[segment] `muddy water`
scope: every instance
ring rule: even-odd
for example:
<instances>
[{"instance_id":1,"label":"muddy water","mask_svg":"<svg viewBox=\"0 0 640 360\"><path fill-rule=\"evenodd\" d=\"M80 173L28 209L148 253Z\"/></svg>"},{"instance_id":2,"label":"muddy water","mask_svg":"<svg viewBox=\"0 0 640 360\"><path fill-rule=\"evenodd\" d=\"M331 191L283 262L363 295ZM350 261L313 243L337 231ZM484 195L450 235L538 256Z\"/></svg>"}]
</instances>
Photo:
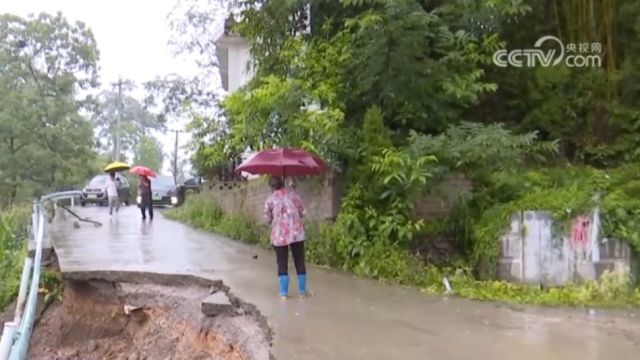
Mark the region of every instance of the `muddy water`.
<instances>
[{"instance_id":1,"label":"muddy water","mask_svg":"<svg viewBox=\"0 0 640 360\"><path fill-rule=\"evenodd\" d=\"M592 313L582 310L543 310L532 308L513 309L493 304L426 296L415 290L381 284L318 268L309 268L309 285L317 296L304 300L293 299L282 303L276 296L275 262L271 253L189 228L158 216L152 224L141 222L134 206L121 211L117 220L110 220L102 208L88 208L80 212L105 223L100 229L83 223L78 230L64 223L53 236L62 271L82 279L89 272L100 271L105 276L131 271L144 271L164 273L191 273L225 282L242 300L255 304L268 319L275 332L274 354L279 359L414 359L455 360L460 359L523 360L608 359L625 360L637 359L640 352L640 315L636 313ZM295 296L296 281L293 275L290 288Z\"/></svg>"}]
</instances>

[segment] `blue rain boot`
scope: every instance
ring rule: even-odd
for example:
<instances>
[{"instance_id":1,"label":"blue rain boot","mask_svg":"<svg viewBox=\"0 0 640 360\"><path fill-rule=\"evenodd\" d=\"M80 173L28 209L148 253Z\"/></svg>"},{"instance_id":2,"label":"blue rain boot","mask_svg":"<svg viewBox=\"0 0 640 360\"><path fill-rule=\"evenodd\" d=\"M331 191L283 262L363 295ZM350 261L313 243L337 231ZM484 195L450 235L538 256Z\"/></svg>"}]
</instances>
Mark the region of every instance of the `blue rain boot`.
<instances>
[{"instance_id":1,"label":"blue rain boot","mask_svg":"<svg viewBox=\"0 0 640 360\"><path fill-rule=\"evenodd\" d=\"M308 292L307 293L306 278L306 274L300 274L296 277L298 277L298 284L299 296L304 297L306 296Z\"/></svg>"},{"instance_id":2,"label":"blue rain boot","mask_svg":"<svg viewBox=\"0 0 640 360\"><path fill-rule=\"evenodd\" d=\"M289 276L287 275L282 275L280 276L279 277L279 294L281 298L286 298L288 295L289 280Z\"/></svg>"}]
</instances>

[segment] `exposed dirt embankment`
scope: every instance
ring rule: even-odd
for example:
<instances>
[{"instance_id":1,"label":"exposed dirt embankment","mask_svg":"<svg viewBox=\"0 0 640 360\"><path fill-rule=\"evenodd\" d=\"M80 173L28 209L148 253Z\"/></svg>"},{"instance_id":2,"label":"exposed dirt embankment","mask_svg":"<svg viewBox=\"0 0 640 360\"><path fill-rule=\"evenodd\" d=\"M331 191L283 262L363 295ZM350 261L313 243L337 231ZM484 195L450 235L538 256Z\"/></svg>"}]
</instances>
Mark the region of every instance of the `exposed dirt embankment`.
<instances>
[{"instance_id":1,"label":"exposed dirt embankment","mask_svg":"<svg viewBox=\"0 0 640 360\"><path fill-rule=\"evenodd\" d=\"M85 281L66 281L63 300L50 305L36 325L30 346L29 359L80 359L85 360L112 359L116 360L169 359L183 360L214 359L270 359L271 332L266 325L266 321L253 307L233 297L221 283L207 282L201 279L176 279L172 281L150 282L148 277L128 275L127 282L89 280ZM229 302L218 307L225 310L214 316L205 316L201 309L201 301L216 292Z\"/></svg>"}]
</instances>

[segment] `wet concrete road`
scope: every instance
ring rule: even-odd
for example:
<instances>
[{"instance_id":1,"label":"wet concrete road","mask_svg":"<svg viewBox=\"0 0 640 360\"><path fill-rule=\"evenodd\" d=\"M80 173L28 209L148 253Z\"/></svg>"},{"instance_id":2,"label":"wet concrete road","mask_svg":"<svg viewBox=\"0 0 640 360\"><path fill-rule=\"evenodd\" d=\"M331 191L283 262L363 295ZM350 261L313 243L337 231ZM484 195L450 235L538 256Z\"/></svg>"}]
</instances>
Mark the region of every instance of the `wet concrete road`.
<instances>
[{"instance_id":1,"label":"wet concrete road","mask_svg":"<svg viewBox=\"0 0 640 360\"><path fill-rule=\"evenodd\" d=\"M122 209L117 219L110 220L104 208L77 209L81 214L104 223L100 229L82 222L80 229L74 229L69 221L58 225L52 231L52 238L62 271L137 271L184 274L193 274L224 281L238 297L256 305L268 318L275 332L274 353L277 359L295 360L360 359L432 359L436 360L483 359L499 360L636 359L640 358L640 314L588 312L583 310L565 310L513 309L493 304L427 296L411 289L386 285L319 268L309 267L309 287L316 293L313 298L302 300L295 298L282 302L277 296L275 260L270 252L196 230L163 218L159 213L152 224L142 222L135 207ZM293 276L290 288L295 295L296 282Z\"/></svg>"}]
</instances>

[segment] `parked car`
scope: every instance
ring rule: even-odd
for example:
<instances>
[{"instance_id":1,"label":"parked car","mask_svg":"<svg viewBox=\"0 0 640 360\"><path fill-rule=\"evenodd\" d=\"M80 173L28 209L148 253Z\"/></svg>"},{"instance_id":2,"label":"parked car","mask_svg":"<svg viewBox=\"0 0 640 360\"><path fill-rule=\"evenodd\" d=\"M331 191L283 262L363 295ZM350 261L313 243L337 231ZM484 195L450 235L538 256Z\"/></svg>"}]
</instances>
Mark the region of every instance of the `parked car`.
<instances>
[{"instance_id":1,"label":"parked car","mask_svg":"<svg viewBox=\"0 0 640 360\"><path fill-rule=\"evenodd\" d=\"M108 205L108 198L106 192L106 186L110 180L108 174L101 174L92 178L83 189L80 201L80 205L83 206L90 203L96 203L102 205ZM130 202L130 186L127 179L123 176L119 174L116 174L116 179L119 197L121 202L128 206Z\"/></svg>"},{"instance_id":2,"label":"parked car","mask_svg":"<svg viewBox=\"0 0 640 360\"><path fill-rule=\"evenodd\" d=\"M173 177L169 176L159 176L150 178L151 182L152 198L153 205L178 206L182 205L184 202L186 190L185 186L176 184ZM136 200L138 204L142 203L139 195Z\"/></svg>"},{"instance_id":3,"label":"parked car","mask_svg":"<svg viewBox=\"0 0 640 360\"><path fill-rule=\"evenodd\" d=\"M203 181L202 177L195 177L189 179L185 181L183 185L184 185L186 191L192 191L198 194L201 190Z\"/></svg>"}]
</instances>

